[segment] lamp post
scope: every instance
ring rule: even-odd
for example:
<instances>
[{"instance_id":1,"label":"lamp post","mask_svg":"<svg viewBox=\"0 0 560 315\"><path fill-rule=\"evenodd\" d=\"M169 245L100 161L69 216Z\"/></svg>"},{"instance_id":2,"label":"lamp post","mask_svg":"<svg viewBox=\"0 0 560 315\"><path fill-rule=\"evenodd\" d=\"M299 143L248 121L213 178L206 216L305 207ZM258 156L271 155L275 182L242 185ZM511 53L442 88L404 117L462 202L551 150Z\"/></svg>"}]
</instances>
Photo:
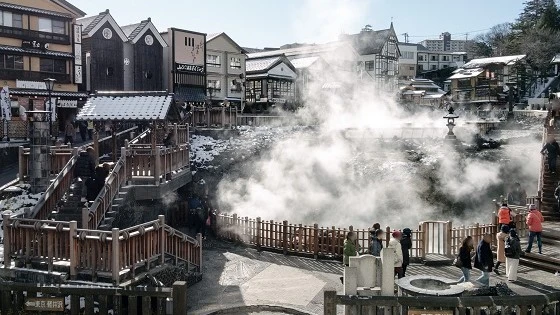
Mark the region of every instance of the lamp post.
<instances>
[{"instance_id":1,"label":"lamp post","mask_svg":"<svg viewBox=\"0 0 560 315\"><path fill-rule=\"evenodd\" d=\"M513 89L516 84L516 82L513 82L509 81L505 83L508 88L508 118L512 118L513 116L514 99L513 94Z\"/></svg>"},{"instance_id":2,"label":"lamp post","mask_svg":"<svg viewBox=\"0 0 560 315\"><path fill-rule=\"evenodd\" d=\"M48 109L49 115L48 113L49 131L49 138L52 138L52 93L56 79L51 78L48 78L44 79L48 93L48 97L49 105Z\"/></svg>"},{"instance_id":3,"label":"lamp post","mask_svg":"<svg viewBox=\"0 0 560 315\"><path fill-rule=\"evenodd\" d=\"M449 131L448 132L445 138L446 140L455 141L456 141L456 137L453 132L454 126L455 128L455 122L454 124L455 119L459 117L459 116L454 113L454 109L450 105L448 112L448 114L443 117L443 118L447 120L447 122L446 126L447 126Z\"/></svg>"}]
</instances>

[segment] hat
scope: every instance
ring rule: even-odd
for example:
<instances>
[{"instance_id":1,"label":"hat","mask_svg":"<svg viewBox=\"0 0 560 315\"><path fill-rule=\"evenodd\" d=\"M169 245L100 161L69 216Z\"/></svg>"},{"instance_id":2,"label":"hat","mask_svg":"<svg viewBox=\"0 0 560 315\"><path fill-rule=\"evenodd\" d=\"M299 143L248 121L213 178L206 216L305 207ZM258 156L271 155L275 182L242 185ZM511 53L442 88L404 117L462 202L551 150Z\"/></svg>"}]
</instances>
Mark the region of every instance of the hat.
<instances>
[{"instance_id":1,"label":"hat","mask_svg":"<svg viewBox=\"0 0 560 315\"><path fill-rule=\"evenodd\" d=\"M510 226L506 225L502 225L501 228L501 232L505 233L509 233L510 230Z\"/></svg>"},{"instance_id":2,"label":"hat","mask_svg":"<svg viewBox=\"0 0 560 315\"><path fill-rule=\"evenodd\" d=\"M402 232L402 234L409 236L410 236L412 232L410 228L404 228Z\"/></svg>"},{"instance_id":3,"label":"hat","mask_svg":"<svg viewBox=\"0 0 560 315\"><path fill-rule=\"evenodd\" d=\"M529 206L529 210L536 210L537 208L535 204L530 204Z\"/></svg>"},{"instance_id":4,"label":"hat","mask_svg":"<svg viewBox=\"0 0 560 315\"><path fill-rule=\"evenodd\" d=\"M503 207L507 207L508 206L507 203L504 202L504 204L503 202L501 206Z\"/></svg>"},{"instance_id":5,"label":"hat","mask_svg":"<svg viewBox=\"0 0 560 315\"><path fill-rule=\"evenodd\" d=\"M509 232L510 236L512 237L516 237L518 236L516 231L515 229L511 229Z\"/></svg>"},{"instance_id":6,"label":"hat","mask_svg":"<svg viewBox=\"0 0 560 315\"><path fill-rule=\"evenodd\" d=\"M402 236L402 233L399 231L398 230L394 230L392 233L392 237L396 238Z\"/></svg>"}]
</instances>

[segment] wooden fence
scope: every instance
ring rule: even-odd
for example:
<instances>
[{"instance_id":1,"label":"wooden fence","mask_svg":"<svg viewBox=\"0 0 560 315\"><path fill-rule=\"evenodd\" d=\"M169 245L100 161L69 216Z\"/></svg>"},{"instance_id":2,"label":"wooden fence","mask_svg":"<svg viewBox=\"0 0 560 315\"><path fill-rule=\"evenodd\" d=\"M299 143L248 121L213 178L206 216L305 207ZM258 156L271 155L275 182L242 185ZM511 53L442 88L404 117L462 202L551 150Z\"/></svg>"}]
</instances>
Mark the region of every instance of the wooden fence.
<instances>
[{"instance_id":1,"label":"wooden fence","mask_svg":"<svg viewBox=\"0 0 560 315\"><path fill-rule=\"evenodd\" d=\"M147 271L155 264L160 265L165 263L165 257L171 257L175 263L185 263L189 269L200 270L202 259L202 239L200 234L195 239L172 228L165 223L165 218L162 214L157 220L151 221L122 230L115 228L110 231L103 231L87 229L78 229L76 220L70 222L13 218L8 215L3 215L4 245L4 263L6 267L10 267L13 258L23 264L40 263L46 264L48 272L52 271L56 268L62 268L69 273L72 279L76 279L78 274L84 274L90 276L94 281L99 277L110 279L116 284L120 283L122 274L133 278L139 271Z\"/></svg>"},{"instance_id":2,"label":"wooden fence","mask_svg":"<svg viewBox=\"0 0 560 315\"><path fill-rule=\"evenodd\" d=\"M133 181L142 181L150 183L154 185L159 185L163 179L172 179L173 174L177 171L189 166L189 147L187 143L172 147L155 147L148 145L139 144L135 145L130 145L126 149L126 170L127 178Z\"/></svg>"},{"instance_id":3,"label":"wooden fence","mask_svg":"<svg viewBox=\"0 0 560 315\"><path fill-rule=\"evenodd\" d=\"M50 148L51 159L50 166L50 173L55 174L59 173L67 164L71 157L77 154L77 149L66 146L57 147L52 145ZM18 172L18 176L21 183L28 178L29 174L29 170L30 148L25 148L21 145L19 148Z\"/></svg>"},{"instance_id":4,"label":"wooden fence","mask_svg":"<svg viewBox=\"0 0 560 315\"><path fill-rule=\"evenodd\" d=\"M29 137L28 126L28 122L25 120L13 120L6 122L4 120L0 120L0 141L7 136L12 140L15 139L26 139ZM5 125L7 125L7 135L4 131Z\"/></svg>"},{"instance_id":5,"label":"wooden fence","mask_svg":"<svg viewBox=\"0 0 560 315\"><path fill-rule=\"evenodd\" d=\"M167 299L172 297L172 315L187 315L187 284L181 281L175 282L171 288L127 287L128 288L102 286L68 285L46 286L23 283L8 282L2 281L0 285L0 306L1 314L35 314L43 312L68 312L73 315L84 314L152 314L167 314Z\"/></svg>"},{"instance_id":6,"label":"wooden fence","mask_svg":"<svg viewBox=\"0 0 560 315\"><path fill-rule=\"evenodd\" d=\"M456 315L475 314L501 314L505 315L516 314L539 314L556 315L560 313L560 292L539 295L506 297L479 296L453 297L407 296L380 296L366 297L339 295L334 291L324 291L324 315L337 315L337 305L344 305L353 309L353 314L379 314L388 315L409 314L452 314Z\"/></svg>"},{"instance_id":7,"label":"wooden fence","mask_svg":"<svg viewBox=\"0 0 560 315\"><path fill-rule=\"evenodd\" d=\"M190 118L190 124L194 127L208 127L206 128L215 127L224 128L229 127L233 127L237 125L237 117L238 113L236 109L231 107L193 107L192 112Z\"/></svg>"},{"instance_id":8,"label":"wooden fence","mask_svg":"<svg viewBox=\"0 0 560 315\"><path fill-rule=\"evenodd\" d=\"M239 115L237 118L237 125L244 126L250 126L254 127L265 126L280 126L290 124L293 118L288 116L272 115L267 116L263 115Z\"/></svg>"}]
</instances>

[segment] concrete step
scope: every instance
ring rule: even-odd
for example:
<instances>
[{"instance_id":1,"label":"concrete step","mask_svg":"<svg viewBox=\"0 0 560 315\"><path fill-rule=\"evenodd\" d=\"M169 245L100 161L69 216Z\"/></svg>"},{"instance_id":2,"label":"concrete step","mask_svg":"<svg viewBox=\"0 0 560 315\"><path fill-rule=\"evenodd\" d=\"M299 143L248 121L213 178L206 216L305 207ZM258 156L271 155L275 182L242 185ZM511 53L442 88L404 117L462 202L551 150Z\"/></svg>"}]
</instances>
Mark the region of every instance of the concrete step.
<instances>
[{"instance_id":1,"label":"concrete step","mask_svg":"<svg viewBox=\"0 0 560 315\"><path fill-rule=\"evenodd\" d=\"M115 220L115 218L113 217L105 217L102 222L101 224L112 224Z\"/></svg>"},{"instance_id":2,"label":"concrete step","mask_svg":"<svg viewBox=\"0 0 560 315\"><path fill-rule=\"evenodd\" d=\"M110 210L111 211L107 211L105 215L107 217L115 217L117 215L118 211L114 211Z\"/></svg>"},{"instance_id":3,"label":"concrete step","mask_svg":"<svg viewBox=\"0 0 560 315\"><path fill-rule=\"evenodd\" d=\"M113 199L113 205L122 205L124 202L124 198L120 198L116 197L118 198Z\"/></svg>"},{"instance_id":4,"label":"concrete step","mask_svg":"<svg viewBox=\"0 0 560 315\"><path fill-rule=\"evenodd\" d=\"M99 230L106 231L111 231L112 229L112 224L100 224L98 228Z\"/></svg>"},{"instance_id":5,"label":"concrete step","mask_svg":"<svg viewBox=\"0 0 560 315\"><path fill-rule=\"evenodd\" d=\"M525 253L520 259L520 263L526 266L532 267L537 269L551 272L555 272L560 271L560 259L550 257L543 255L532 253Z\"/></svg>"},{"instance_id":6,"label":"concrete step","mask_svg":"<svg viewBox=\"0 0 560 315\"><path fill-rule=\"evenodd\" d=\"M119 191L117 195L118 198L125 198L128 193L128 191Z\"/></svg>"},{"instance_id":7,"label":"concrete step","mask_svg":"<svg viewBox=\"0 0 560 315\"><path fill-rule=\"evenodd\" d=\"M82 218L81 214L74 214L60 213L55 216L57 221L74 221L81 222L81 218Z\"/></svg>"}]
</instances>

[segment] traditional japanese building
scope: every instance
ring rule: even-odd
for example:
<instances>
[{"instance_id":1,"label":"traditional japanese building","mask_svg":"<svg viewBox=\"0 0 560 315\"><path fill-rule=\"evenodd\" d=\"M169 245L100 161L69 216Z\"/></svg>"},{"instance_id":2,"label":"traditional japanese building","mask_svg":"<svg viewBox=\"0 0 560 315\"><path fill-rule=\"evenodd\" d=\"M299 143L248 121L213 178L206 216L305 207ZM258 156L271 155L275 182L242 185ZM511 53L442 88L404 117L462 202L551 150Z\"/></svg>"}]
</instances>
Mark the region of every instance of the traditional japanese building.
<instances>
[{"instance_id":1,"label":"traditional japanese building","mask_svg":"<svg viewBox=\"0 0 560 315\"><path fill-rule=\"evenodd\" d=\"M124 60L123 55L124 43L128 41L128 38L113 18L108 10L97 15L77 20L77 23L82 25L82 56L85 66L82 77L82 83L79 90L91 93L98 91L122 91L124 87Z\"/></svg>"},{"instance_id":2,"label":"traditional japanese building","mask_svg":"<svg viewBox=\"0 0 560 315\"><path fill-rule=\"evenodd\" d=\"M81 35L79 25L76 25L76 18L83 17L85 13L68 2L63 0L1 0L0 5L0 87L8 87L12 108L9 134L15 137L25 137L27 133L25 111L30 110L50 110L54 111L53 121L60 121L59 126L63 126L66 119L75 113L78 104L85 103L87 95L78 91L78 85L81 81L81 57L80 59ZM52 99L48 99L49 92L44 80L48 78L56 79L51 95Z\"/></svg>"}]
</instances>

